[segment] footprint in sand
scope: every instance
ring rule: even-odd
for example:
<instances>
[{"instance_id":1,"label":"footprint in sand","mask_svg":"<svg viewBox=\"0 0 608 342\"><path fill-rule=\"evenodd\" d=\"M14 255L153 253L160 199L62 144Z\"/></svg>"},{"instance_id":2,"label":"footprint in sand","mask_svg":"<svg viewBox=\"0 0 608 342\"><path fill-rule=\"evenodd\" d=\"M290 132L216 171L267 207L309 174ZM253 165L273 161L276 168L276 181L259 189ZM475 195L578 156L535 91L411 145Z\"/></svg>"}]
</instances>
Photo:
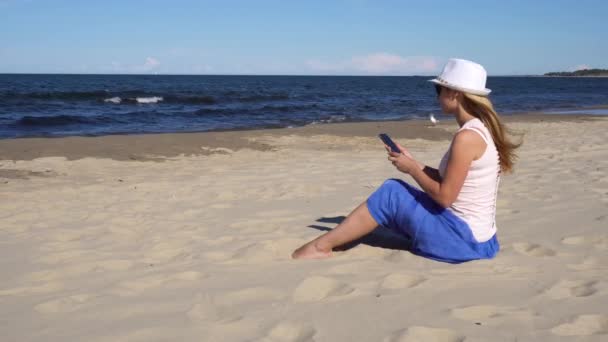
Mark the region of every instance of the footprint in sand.
<instances>
[{"instance_id":1,"label":"footprint in sand","mask_svg":"<svg viewBox=\"0 0 608 342\"><path fill-rule=\"evenodd\" d=\"M503 307L487 305L482 305L480 306L472 306L454 309L450 310L452 316L459 319L474 322L482 322L485 324L492 324L493 322L499 324L503 321L513 319L521 321L528 322L535 318L536 314L532 310L514 308L512 307Z\"/></svg>"},{"instance_id":2,"label":"footprint in sand","mask_svg":"<svg viewBox=\"0 0 608 342\"><path fill-rule=\"evenodd\" d=\"M218 305L208 296L197 295L195 302L191 309L187 312L187 316L194 321L204 323L218 323L225 324L235 322L241 320L243 317L238 313L226 306L222 306Z\"/></svg>"},{"instance_id":3,"label":"footprint in sand","mask_svg":"<svg viewBox=\"0 0 608 342\"><path fill-rule=\"evenodd\" d=\"M65 276L63 273L57 270L45 270L43 271L37 271L26 274L23 278L24 281L28 283L39 282L48 282L55 281L59 280Z\"/></svg>"},{"instance_id":4,"label":"footprint in sand","mask_svg":"<svg viewBox=\"0 0 608 342\"><path fill-rule=\"evenodd\" d=\"M231 252L223 250L217 250L213 251L210 251L202 253L203 258L207 261L216 262L220 262L228 260L232 257L233 254Z\"/></svg>"},{"instance_id":5,"label":"footprint in sand","mask_svg":"<svg viewBox=\"0 0 608 342\"><path fill-rule=\"evenodd\" d=\"M591 296L598 291L593 287L598 281L576 281L562 280L550 288L543 292L546 295L553 299L565 299L575 297L584 297Z\"/></svg>"},{"instance_id":6,"label":"footprint in sand","mask_svg":"<svg viewBox=\"0 0 608 342\"><path fill-rule=\"evenodd\" d=\"M331 297L337 297L346 295L351 293L355 290L347 285L332 278L317 276L306 278L306 279L299 284L294 293L293 298L294 302L310 302L319 301Z\"/></svg>"},{"instance_id":7,"label":"footprint in sand","mask_svg":"<svg viewBox=\"0 0 608 342\"><path fill-rule=\"evenodd\" d=\"M90 252L83 249L72 249L68 250L63 250L58 252L45 254L35 261L38 261L46 264L53 265L65 263L74 260L81 259L85 259L89 254L90 256Z\"/></svg>"},{"instance_id":8,"label":"footprint in sand","mask_svg":"<svg viewBox=\"0 0 608 342\"><path fill-rule=\"evenodd\" d=\"M298 212L293 210L271 210L269 211L264 211L256 213L257 218L258 217L267 218L271 218L288 216L292 216L298 214Z\"/></svg>"},{"instance_id":9,"label":"footprint in sand","mask_svg":"<svg viewBox=\"0 0 608 342\"><path fill-rule=\"evenodd\" d=\"M604 334L608 334L608 316L604 315L579 315L572 322L559 325L551 329L552 333L559 336L583 336Z\"/></svg>"},{"instance_id":10,"label":"footprint in sand","mask_svg":"<svg viewBox=\"0 0 608 342\"><path fill-rule=\"evenodd\" d=\"M274 258L273 252L269 245L264 242L256 243L250 244L244 247L237 249L231 258L227 262L231 263L248 262L254 263L270 261Z\"/></svg>"},{"instance_id":11,"label":"footprint in sand","mask_svg":"<svg viewBox=\"0 0 608 342\"><path fill-rule=\"evenodd\" d=\"M234 206L230 203L215 203L217 204L212 204L208 206L209 208L214 209L226 209L231 208Z\"/></svg>"},{"instance_id":12,"label":"footprint in sand","mask_svg":"<svg viewBox=\"0 0 608 342\"><path fill-rule=\"evenodd\" d=\"M203 273L196 271L186 271L184 272L176 273L170 276L170 280L191 281L195 281L200 279L204 277Z\"/></svg>"},{"instance_id":13,"label":"footprint in sand","mask_svg":"<svg viewBox=\"0 0 608 342\"><path fill-rule=\"evenodd\" d=\"M363 267L361 262L357 263L341 263L335 266L329 268L326 273L332 275L344 275L359 274L361 270Z\"/></svg>"},{"instance_id":14,"label":"footprint in sand","mask_svg":"<svg viewBox=\"0 0 608 342\"><path fill-rule=\"evenodd\" d=\"M273 233L290 226L294 226L294 222L309 220L305 215L287 215L285 216L279 216L271 218L253 218L233 223L229 225L231 231L238 230L238 234L254 234Z\"/></svg>"},{"instance_id":15,"label":"footprint in sand","mask_svg":"<svg viewBox=\"0 0 608 342\"><path fill-rule=\"evenodd\" d=\"M232 235L225 235L215 239L206 239L205 241L208 245L217 246L228 245L232 243L236 240L236 237Z\"/></svg>"},{"instance_id":16,"label":"footprint in sand","mask_svg":"<svg viewBox=\"0 0 608 342\"><path fill-rule=\"evenodd\" d=\"M144 261L148 263L158 263L167 262L173 260L178 257L182 257L191 254L190 247L187 245L188 241L184 240L182 241L167 241L159 242L151 246L146 248L144 252Z\"/></svg>"},{"instance_id":17,"label":"footprint in sand","mask_svg":"<svg viewBox=\"0 0 608 342\"><path fill-rule=\"evenodd\" d=\"M556 255L555 251L537 244L523 242L521 243L514 243L513 246L514 250L519 253L528 256L541 257L552 256Z\"/></svg>"},{"instance_id":18,"label":"footprint in sand","mask_svg":"<svg viewBox=\"0 0 608 342\"><path fill-rule=\"evenodd\" d=\"M217 192L214 202L219 202L230 201L235 200L239 198L239 195L236 193L232 191L222 191L218 193Z\"/></svg>"},{"instance_id":19,"label":"footprint in sand","mask_svg":"<svg viewBox=\"0 0 608 342\"><path fill-rule=\"evenodd\" d=\"M314 341L313 337L316 333L316 330L310 325L306 324L302 324L291 322L281 322L275 326L269 331L267 336L260 341L277 342L299 342Z\"/></svg>"},{"instance_id":20,"label":"footprint in sand","mask_svg":"<svg viewBox=\"0 0 608 342\"><path fill-rule=\"evenodd\" d=\"M282 227L290 225L280 221L283 219L252 219L242 222L237 222L229 225L232 231L238 231L238 233L242 235L251 234L256 234L271 233L275 232Z\"/></svg>"},{"instance_id":21,"label":"footprint in sand","mask_svg":"<svg viewBox=\"0 0 608 342\"><path fill-rule=\"evenodd\" d=\"M67 296L69 297L58 298L48 301L39 304L34 307L34 310L40 313L46 314L63 313L68 313L76 311L84 307L88 306L92 304L90 301L94 296L87 294L77 294L79 295Z\"/></svg>"},{"instance_id":22,"label":"footprint in sand","mask_svg":"<svg viewBox=\"0 0 608 342\"><path fill-rule=\"evenodd\" d=\"M140 294L146 291L154 290L161 287L164 288L178 288L196 285L196 281L203 278L203 274L196 271L188 271L174 274L156 274L144 276L133 280L129 280L119 283L117 287L111 290L111 293L123 296L131 296Z\"/></svg>"},{"instance_id":23,"label":"footprint in sand","mask_svg":"<svg viewBox=\"0 0 608 342\"><path fill-rule=\"evenodd\" d=\"M131 280L123 281L118 285L119 289L118 289L113 292L122 295L136 295L148 290L160 287L167 281L167 277L163 275L152 275L150 276L146 276Z\"/></svg>"},{"instance_id":24,"label":"footprint in sand","mask_svg":"<svg viewBox=\"0 0 608 342\"><path fill-rule=\"evenodd\" d=\"M608 236L590 236L581 235L577 236L566 237L561 240L562 243L566 245L591 245L599 249L608 249Z\"/></svg>"},{"instance_id":25,"label":"footprint in sand","mask_svg":"<svg viewBox=\"0 0 608 342\"><path fill-rule=\"evenodd\" d=\"M283 299L284 295L280 291L269 288L259 287L253 287L249 288L243 289L228 293L218 298L217 297L217 302L223 305L230 306L234 306L239 305L244 303L261 302L267 303L277 301Z\"/></svg>"},{"instance_id":26,"label":"footprint in sand","mask_svg":"<svg viewBox=\"0 0 608 342\"><path fill-rule=\"evenodd\" d=\"M441 342L461 342L465 340L464 336L459 334L452 330L446 329L426 327L424 326L412 326L407 329L398 331L392 335L384 339L384 342L424 342L428 341Z\"/></svg>"},{"instance_id":27,"label":"footprint in sand","mask_svg":"<svg viewBox=\"0 0 608 342\"><path fill-rule=\"evenodd\" d=\"M411 288L416 286L420 284L426 280L426 278L420 276L403 274L394 273L390 274L383 279L380 286L385 289L400 289Z\"/></svg>"},{"instance_id":28,"label":"footprint in sand","mask_svg":"<svg viewBox=\"0 0 608 342\"><path fill-rule=\"evenodd\" d=\"M107 260L101 261L96 264L96 266L102 269L112 271L125 271L131 268L135 263L135 262L131 260L121 259L110 259L112 260Z\"/></svg>"},{"instance_id":29,"label":"footprint in sand","mask_svg":"<svg viewBox=\"0 0 608 342\"><path fill-rule=\"evenodd\" d=\"M600 259L593 257L589 257L584 259L581 263L577 264L568 264L567 267L574 270L579 271L585 271L598 269L607 267L605 266L605 262L604 261Z\"/></svg>"},{"instance_id":30,"label":"footprint in sand","mask_svg":"<svg viewBox=\"0 0 608 342\"><path fill-rule=\"evenodd\" d=\"M393 263L400 263L405 262L412 258L414 256L410 253L406 253L402 251L398 250L399 251L391 251L386 254L383 258L385 261Z\"/></svg>"},{"instance_id":31,"label":"footprint in sand","mask_svg":"<svg viewBox=\"0 0 608 342\"><path fill-rule=\"evenodd\" d=\"M157 341L174 341L179 333L164 326L156 326L154 327L144 327L140 328L136 327L132 327L123 331L115 331L107 330L95 339L91 339L90 341L101 342L134 342Z\"/></svg>"},{"instance_id":32,"label":"footprint in sand","mask_svg":"<svg viewBox=\"0 0 608 342\"><path fill-rule=\"evenodd\" d=\"M306 240L291 238L283 238L250 244L244 247L237 249L226 263L257 263L282 260L289 260L293 250L302 244Z\"/></svg>"},{"instance_id":33,"label":"footprint in sand","mask_svg":"<svg viewBox=\"0 0 608 342\"><path fill-rule=\"evenodd\" d=\"M0 296L29 296L35 294L43 294L55 292L60 290L64 288L63 283L56 281L50 281L42 284L36 285L19 287L4 289L0 289Z\"/></svg>"}]
</instances>

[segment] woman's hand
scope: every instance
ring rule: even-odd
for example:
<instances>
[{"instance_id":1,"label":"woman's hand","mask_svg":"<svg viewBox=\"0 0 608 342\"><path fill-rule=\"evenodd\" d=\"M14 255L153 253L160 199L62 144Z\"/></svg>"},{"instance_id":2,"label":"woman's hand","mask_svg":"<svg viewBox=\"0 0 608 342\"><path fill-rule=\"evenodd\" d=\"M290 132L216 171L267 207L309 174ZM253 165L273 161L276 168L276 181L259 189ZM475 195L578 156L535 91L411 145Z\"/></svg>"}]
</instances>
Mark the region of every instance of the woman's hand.
<instances>
[{"instance_id":1,"label":"woman's hand","mask_svg":"<svg viewBox=\"0 0 608 342\"><path fill-rule=\"evenodd\" d=\"M400 171L408 174L415 168L419 168L420 166L418 162L416 162L410 152L399 144L396 145L401 151L401 153L392 152L388 146L384 146L387 150L388 154L388 160L391 161L394 166Z\"/></svg>"},{"instance_id":2,"label":"woman's hand","mask_svg":"<svg viewBox=\"0 0 608 342\"><path fill-rule=\"evenodd\" d=\"M399 149L400 149L403 154L412 159L414 159L410 152L404 147L398 143L395 143Z\"/></svg>"}]
</instances>

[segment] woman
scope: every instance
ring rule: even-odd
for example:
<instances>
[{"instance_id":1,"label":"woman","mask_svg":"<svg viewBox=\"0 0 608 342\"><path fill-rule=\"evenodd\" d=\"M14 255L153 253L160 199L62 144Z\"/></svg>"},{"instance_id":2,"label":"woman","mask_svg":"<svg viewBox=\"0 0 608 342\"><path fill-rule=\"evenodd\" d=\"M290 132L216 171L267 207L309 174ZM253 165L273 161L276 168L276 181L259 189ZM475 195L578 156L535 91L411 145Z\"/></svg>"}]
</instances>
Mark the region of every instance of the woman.
<instances>
[{"instance_id":1,"label":"woman","mask_svg":"<svg viewBox=\"0 0 608 342\"><path fill-rule=\"evenodd\" d=\"M449 59L440 76L430 81L435 84L438 100L444 113L454 115L459 127L437 170L417 161L406 149L399 145L401 153L391 152L387 146L388 159L398 170L411 176L423 191L419 190L400 180L389 179L334 229L307 243L293 252L292 258L325 258L332 256L332 249L364 236L380 225L405 235L411 242L411 252L435 260L453 263L494 257L500 248L496 235L495 217L497 192L501 172L510 172L516 157L514 151L518 146L507 138L505 129L487 96L491 90L486 88L486 71L480 64L461 59Z\"/></svg>"}]
</instances>

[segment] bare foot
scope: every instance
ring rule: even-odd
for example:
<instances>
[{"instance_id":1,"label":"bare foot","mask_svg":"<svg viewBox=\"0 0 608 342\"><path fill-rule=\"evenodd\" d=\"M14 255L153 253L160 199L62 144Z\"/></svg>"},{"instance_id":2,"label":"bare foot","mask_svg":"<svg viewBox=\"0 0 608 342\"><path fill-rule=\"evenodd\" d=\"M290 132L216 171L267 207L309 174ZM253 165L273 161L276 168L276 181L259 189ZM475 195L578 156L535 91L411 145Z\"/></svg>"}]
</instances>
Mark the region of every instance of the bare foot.
<instances>
[{"instance_id":1,"label":"bare foot","mask_svg":"<svg viewBox=\"0 0 608 342\"><path fill-rule=\"evenodd\" d=\"M311 241L302 246L295 250L292 254L292 259L320 259L332 257L332 253L331 250L327 251L322 249L318 247L316 241Z\"/></svg>"}]
</instances>

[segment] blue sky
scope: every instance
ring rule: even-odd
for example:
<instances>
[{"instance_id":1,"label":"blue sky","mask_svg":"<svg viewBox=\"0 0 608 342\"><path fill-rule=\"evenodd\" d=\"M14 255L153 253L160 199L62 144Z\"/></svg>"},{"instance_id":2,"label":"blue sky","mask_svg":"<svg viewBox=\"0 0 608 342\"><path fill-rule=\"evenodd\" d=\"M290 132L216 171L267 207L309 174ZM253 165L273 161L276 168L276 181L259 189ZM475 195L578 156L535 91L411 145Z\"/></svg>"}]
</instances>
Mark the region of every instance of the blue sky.
<instances>
[{"instance_id":1,"label":"blue sky","mask_svg":"<svg viewBox=\"0 0 608 342\"><path fill-rule=\"evenodd\" d=\"M581 68L608 68L608 1L516 0L456 1L422 0L418 1L346 0L221 1L161 0L134 1L56 0L0 0L0 72L57 73L253 74L324 75L430 75L438 73L448 57L468 58L483 64L491 75L540 74L551 71L574 70Z\"/></svg>"}]
</instances>

